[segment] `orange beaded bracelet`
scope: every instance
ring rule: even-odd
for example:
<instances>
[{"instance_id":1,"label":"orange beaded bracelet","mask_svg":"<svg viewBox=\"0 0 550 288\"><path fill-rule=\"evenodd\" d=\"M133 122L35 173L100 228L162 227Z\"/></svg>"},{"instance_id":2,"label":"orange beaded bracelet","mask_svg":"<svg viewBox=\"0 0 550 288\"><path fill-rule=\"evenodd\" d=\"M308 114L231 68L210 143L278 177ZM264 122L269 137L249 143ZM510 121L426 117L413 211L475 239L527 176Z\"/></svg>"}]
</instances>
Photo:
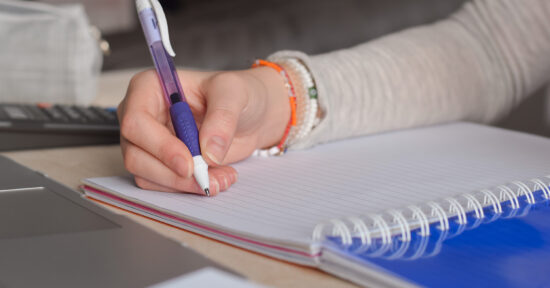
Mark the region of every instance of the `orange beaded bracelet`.
<instances>
[{"instance_id":1,"label":"orange beaded bracelet","mask_svg":"<svg viewBox=\"0 0 550 288\"><path fill-rule=\"evenodd\" d=\"M291 117L288 123L283 136L281 140L278 145L269 149L255 151L255 154L261 156L267 156L280 155L286 152L286 145L290 132L291 128L296 125L296 96L294 88L292 82L290 78L286 72L283 67L273 62L268 61L259 59L253 63L252 68L261 67L269 67L275 70L282 75L285 82L285 87L287 88L288 92L291 111Z\"/></svg>"}]
</instances>

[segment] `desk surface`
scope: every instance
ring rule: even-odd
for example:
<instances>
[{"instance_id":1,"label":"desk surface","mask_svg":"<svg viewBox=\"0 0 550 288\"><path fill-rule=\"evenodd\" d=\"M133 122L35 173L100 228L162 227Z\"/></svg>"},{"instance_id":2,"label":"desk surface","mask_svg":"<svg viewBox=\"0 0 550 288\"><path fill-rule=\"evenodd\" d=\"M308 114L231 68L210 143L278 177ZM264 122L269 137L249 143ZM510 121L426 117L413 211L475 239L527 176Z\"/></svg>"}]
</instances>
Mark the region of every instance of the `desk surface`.
<instances>
[{"instance_id":1,"label":"desk surface","mask_svg":"<svg viewBox=\"0 0 550 288\"><path fill-rule=\"evenodd\" d=\"M122 214L166 236L187 244L192 248L213 260L230 268L256 282L274 287L358 287L350 283L339 279L316 269L297 265L275 259L239 248L186 231L162 224L109 206L104 207L117 213ZM119 146L96 146L94 147L83 147L7 152L1 154L33 169L41 172L73 189L77 189L80 184L80 179L86 178L119 175L127 173L124 168ZM123 71L102 75L100 80L99 95L95 103L101 105L116 105L124 95L127 84L134 71Z\"/></svg>"}]
</instances>

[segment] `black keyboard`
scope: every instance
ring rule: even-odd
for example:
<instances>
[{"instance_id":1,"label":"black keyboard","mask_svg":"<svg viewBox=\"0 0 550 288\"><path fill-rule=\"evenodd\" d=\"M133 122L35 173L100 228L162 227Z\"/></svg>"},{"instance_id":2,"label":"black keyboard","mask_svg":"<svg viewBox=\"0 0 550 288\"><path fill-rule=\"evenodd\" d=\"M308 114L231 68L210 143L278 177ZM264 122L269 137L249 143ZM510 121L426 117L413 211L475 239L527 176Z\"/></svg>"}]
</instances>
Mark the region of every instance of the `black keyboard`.
<instances>
[{"instance_id":1,"label":"black keyboard","mask_svg":"<svg viewBox=\"0 0 550 288\"><path fill-rule=\"evenodd\" d=\"M68 146L114 144L119 142L119 127L115 109L108 108L61 105L54 105L43 103L34 105L28 104L16 104L6 103L0 105L0 151L45 148Z\"/></svg>"}]
</instances>

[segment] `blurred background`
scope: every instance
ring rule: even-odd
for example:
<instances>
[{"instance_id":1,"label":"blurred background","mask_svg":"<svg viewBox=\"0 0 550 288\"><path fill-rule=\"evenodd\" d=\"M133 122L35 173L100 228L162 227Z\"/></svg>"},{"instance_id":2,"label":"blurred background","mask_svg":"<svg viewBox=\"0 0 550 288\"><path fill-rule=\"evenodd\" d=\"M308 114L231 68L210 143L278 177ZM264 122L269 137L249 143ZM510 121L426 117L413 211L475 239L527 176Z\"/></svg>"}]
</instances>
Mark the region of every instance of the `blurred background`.
<instances>
[{"instance_id":1,"label":"blurred background","mask_svg":"<svg viewBox=\"0 0 550 288\"><path fill-rule=\"evenodd\" d=\"M232 69L248 67L252 60L283 49L293 49L315 54L348 47L382 35L408 27L431 22L444 17L460 7L464 0L394 0L390 1L352 0L324 1L310 0L161 0L167 16L172 44L178 56L174 59L181 66L211 69ZM100 29L111 46L112 54L104 59L103 70L150 66L151 62L136 14L133 0L43 0L43 2L58 4L65 3L83 3L91 23Z\"/></svg>"},{"instance_id":2,"label":"blurred background","mask_svg":"<svg viewBox=\"0 0 550 288\"><path fill-rule=\"evenodd\" d=\"M160 0L167 14L171 39L177 55L176 65L201 69L242 69L250 66L253 60L283 49L300 50L311 55L348 47L408 27L432 22L447 16L460 7L465 0L394 0L390 1L356 0L323 1L314 0ZM91 24L99 28L110 46L110 55L104 57L102 70L106 72L124 69L151 67L151 61L137 17L133 0L38 0L49 4L83 3ZM544 88L497 124L504 127L550 136L550 103Z\"/></svg>"}]
</instances>

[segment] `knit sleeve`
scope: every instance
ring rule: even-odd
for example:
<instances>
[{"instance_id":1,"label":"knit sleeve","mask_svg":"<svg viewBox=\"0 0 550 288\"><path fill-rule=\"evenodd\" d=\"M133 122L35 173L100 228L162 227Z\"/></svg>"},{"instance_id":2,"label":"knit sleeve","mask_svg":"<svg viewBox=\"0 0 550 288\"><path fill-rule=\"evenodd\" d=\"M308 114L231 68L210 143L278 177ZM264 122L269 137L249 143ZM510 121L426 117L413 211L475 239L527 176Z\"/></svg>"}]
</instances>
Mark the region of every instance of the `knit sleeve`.
<instances>
[{"instance_id":1,"label":"knit sleeve","mask_svg":"<svg viewBox=\"0 0 550 288\"><path fill-rule=\"evenodd\" d=\"M269 57L273 59L291 57L301 59L310 70L317 84L320 108L323 112L323 119L310 135L291 148L302 148L329 141L373 133L460 120L488 123L502 117L523 99L546 82L550 76L550 1L544 0L475 0L465 4L461 9L446 19L432 24L412 28L396 33L350 48L313 56L294 51L281 51Z\"/></svg>"}]
</instances>

